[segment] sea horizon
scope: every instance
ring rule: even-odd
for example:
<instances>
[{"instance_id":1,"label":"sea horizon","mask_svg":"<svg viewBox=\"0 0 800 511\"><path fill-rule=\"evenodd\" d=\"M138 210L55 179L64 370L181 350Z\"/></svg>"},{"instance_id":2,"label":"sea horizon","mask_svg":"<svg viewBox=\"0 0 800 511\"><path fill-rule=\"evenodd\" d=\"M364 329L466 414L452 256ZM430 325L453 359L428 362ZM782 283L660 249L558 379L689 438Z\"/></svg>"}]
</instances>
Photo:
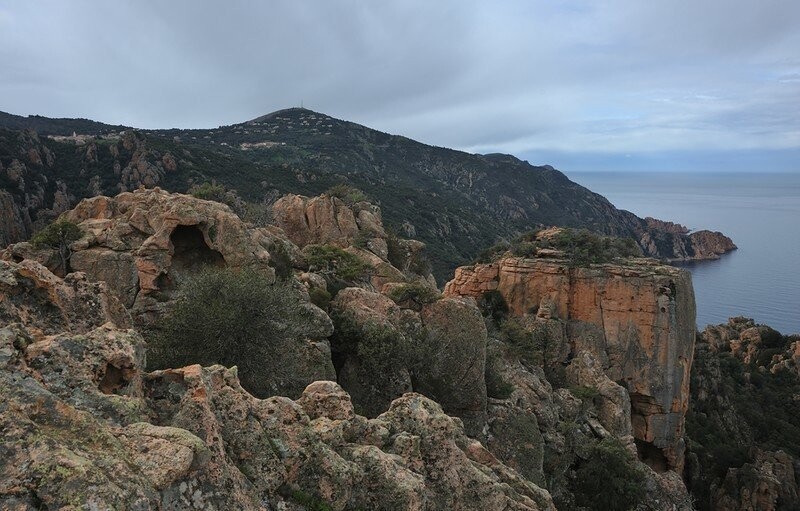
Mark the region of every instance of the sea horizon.
<instances>
[{"instance_id":1,"label":"sea horizon","mask_svg":"<svg viewBox=\"0 0 800 511\"><path fill-rule=\"evenodd\" d=\"M742 316L753 318L757 323L768 325L784 334L800 334L800 274L797 270L800 249L800 173L755 171L750 173L738 171L674 172L597 171L593 172L565 172L570 179L604 196L617 207L644 217L649 216L682 224L693 231L706 229L721 232L732 238L738 249L715 260L679 264L692 273L697 305L697 324L700 331L708 324L726 323L729 317Z\"/></svg>"}]
</instances>

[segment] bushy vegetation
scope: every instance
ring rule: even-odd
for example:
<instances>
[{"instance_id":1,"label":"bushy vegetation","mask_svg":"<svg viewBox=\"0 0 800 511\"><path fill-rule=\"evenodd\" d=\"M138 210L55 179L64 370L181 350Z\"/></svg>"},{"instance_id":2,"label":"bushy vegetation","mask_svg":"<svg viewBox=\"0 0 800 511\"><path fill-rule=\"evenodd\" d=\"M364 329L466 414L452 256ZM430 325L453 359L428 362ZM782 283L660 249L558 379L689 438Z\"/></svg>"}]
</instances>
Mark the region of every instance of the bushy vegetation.
<instances>
[{"instance_id":1,"label":"bushy vegetation","mask_svg":"<svg viewBox=\"0 0 800 511\"><path fill-rule=\"evenodd\" d=\"M591 510L616 511L630 511L642 502L645 496L645 475L635 464L630 453L615 438L609 438L593 441L588 453L588 458L577 466L571 486L577 504Z\"/></svg>"},{"instance_id":2,"label":"bushy vegetation","mask_svg":"<svg viewBox=\"0 0 800 511\"><path fill-rule=\"evenodd\" d=\"M492 321L496 324L499 324L508 313L508 306L501 292L494 290L483 293L478 299L477 303L484 317Z\"/></svg>"},{"instance_id":3,"label":"bushy vegetation","mask_svg":"<svg viewBox=\"0 0 800 511\"><path fill-rule=\"evenodd\" d=\"M378 378L391 372L393 367L402 364L408 367L414 365L419 359L419 354L415 348L414 342L390 325L378 323L374 321L357 321L352 314L339 312L331 315L335 326L335 331L332 340L332 348L342 355L355 355L367 372L373 374Z\"/></svg>"},{"instance_id":4,"label":"bushy vegetation","mask_svg":"<svg viewBox=\"0 0 800 511\"><path fill-rule=\"evenodd\" d=\"M503 378L499 371L498 365L500 364L499 356L492 351L487 351L487 357L485 367L485 378L487 390L487 396L496 399L505 399L509 398L515 389L513 385L505 380Z\"/></svg>"},{"instance_id":5,"label":"bushy vegetation","mask_svg":"<svg viewBox=\"0 0 800 511\"><path fill-rule=\"evenodd\" d=\"M540 249L551 249L561 251L572 266L587 266L591 264L605 263L618 259L641 256L641 250L634 240L630 238L620 238L600 235L584 229L573 229L565 228L553 236L543 237L538 237L539 231L533 231L520 235L511 242L501 242L480 253L477 259L480 263L490 262L506 255L529 258L535 257Z\"/></svg>"},{"instance_id":6,"label":"bushy vegetation","mask_svg":"<svg viewBox=\"0 0 800 511\"><path fill-rule=\"evenodd\" d=\"M399 305L410 305L411 308L418 309L427 304L432 303L441 298L441 293L437 290L427 285L417 282L412 283L407 283L398 285L390 289L386 295Z\"/></svg>"},{"instance_id":7,"label":"bushy vegetation","mask_svg":"<svg viewBox=\"0 0 800 511\"><path fill-rule=\"evenodd\" d=\"M569 389L570 393L576 397L584 401L591 403L599 396L599 392L597 388L588 386L580 385L575 386L570 386Z\"/></svg>"},{"instance_id":8,"label":"bushy vegetation","mask_svg":"<svg viewBox=\"0 0 800 511\"><path fill-rule=\"evenodd\" d=\"M519 359L531 365L540 366L544 365L548 343L548 333L546 329L543 325L537 325L532 329L526 328L517 318L509 317L502 320L499 326L499 339L509 345L511 352Z\"/></svg>"},{"instance_id":9,"label":"bushy vegetation","mask_svg":"<svg viewBox=\"0 0 800 511\"><path fill-rule=\"evenodd\" d=\"M215 182L205 182L198 185L192 185L189 189L189 194L200 199L218 202L225 204L231 208L239 217L244 218L247 214L249 208L247 203L233 190L228 190L222 185Z\"/></svg>"},{"instance_id":10,"label":"bushy vegetation","mask_svg":"<svg viewBox=\"0 0 800 511\"><path fill-rule=\"evenodd\" d=\"M203 365L220 364L227 366L238 365L243 386L252 392L259 389L259 382L272 377L280 368L269 362L276 360L275 353L282 349L281 343L292 335L292 325L306 320L301 311L301 296L288 284L273 284L264 274L251 270L213 269L209 268L184 282L178 299L174 306L148 335L148 364L151 369L178 367L198 363Z\"/></svg>"},{"instance_id":11,"label":"bushy vegetation","mask_svg":"<svg viewBox=\"0 0 800 511\"><path fill-rule=\"evenodd\" d=\"M348 205L351 206L359 202L368 201L369 197L362 191L355 187L340 183L330 188L324 192L330 196L339 198Z\"/></svg>"},{"instance_id":12,"label":"bushy vegetation","mask_svg":"<svg viewBox=\"0 0 800 511\"><path fill-rule=\"evenodd\" d=\"M367 277L371 271L371 267L359 257L333 245L307 245L303 251L310 270L321 274L348 282L356 281Z\"/></svg>"},{"instance_id":13,"label":"bushy vegetation","mask_svg":"<svg viewBox=\"0 0 800 511\"><path fill-rule=\"evenodd\" d=\"M64 219L59 219L48 225L33 236L31 243L37 248L49 248L53 249L58 253L61 267L65 273L69 271L69 259L71 256L71 245L82 237L82 233L80 227L74 223Z\"/></svg>"},{"instance_id":14,"label":"bushy vegetation","mask_svg":"<svg viewBox=\"0 0 800 511\"><path fill-rule=\"evenodd\" d=\"M331 293L327 289L315 287L309 290L309 294L310 300L313 304L322 309L327 311L331 301L332 297Z\"/></svg>"},{"instance_id":15,"label":"bushy vegetation","mask_svg":"<svg viewBox=\"0 0 800 511\"><path fill-rule=\"evenodd\" d=\"M686 429L691 453L696 455L697 466L690 466L691 478L698 482L690 488L700 509L709 509L708 487L723 480L729 468L737 468L752 460L750 454L753 447L768 451L782 450L796 457L800 457L800 425L796 419L800 414L800 402L796 399L800 392L800 379L787 369L779 369L774 373L762 366L776 353L785 351L791 342L800 340L796 337L782 336L773 330L762 330L761 350L748 365L728 351L716 352L703 345L697 347L692 368L690 388L691 392L690 406L686 419Z\"/></svg>"}]
</instances>

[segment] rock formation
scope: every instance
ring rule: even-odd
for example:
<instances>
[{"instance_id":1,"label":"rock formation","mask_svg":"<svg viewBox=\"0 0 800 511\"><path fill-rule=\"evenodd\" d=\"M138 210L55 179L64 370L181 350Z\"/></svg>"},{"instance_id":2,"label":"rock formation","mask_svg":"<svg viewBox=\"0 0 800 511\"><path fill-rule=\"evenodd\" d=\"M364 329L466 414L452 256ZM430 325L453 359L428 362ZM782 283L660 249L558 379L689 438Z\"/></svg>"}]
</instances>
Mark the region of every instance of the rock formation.
<instances>
[{"instance_id":1,"label":"rock formation","mask_svg":"<svg viewBox=\"0 0 800 511\"><path fill-rule=\"evenodd\" d=\"M138 323L145 323L157 315L187 275L206 266L249 267L271 274L269 248L272 244L272 237L266 230L250 229L225 205L180 194L170 194L157 188L124 193L112 198L102 196L84 200L63 217L79 225L84 233L83 238L74 244L70 264L71 270L84 272L92 280L105 281L132 313Z\"/></svg>"},{"instance_id":2,"label":"rock formation","mask_svg":"<svg viewBox=\"0 0 800 511\"><path fill-rule=\"evenodd\" d=\"M750 509L785 510L800 508L800 452L796 440L800 432L796 419L800 412L797 398L800 386L796 354L800 336L785 336L765 325L760 325L746 317L735 317L720 325L709 325L698 338L691 378L691 404L687 418L687 433L691 447L687 461L687 480L700 510L735 511Z\"/></svg>"},{"instance_id":3,"label":"rock formation","mask_svg":"<svg viewBox=\"0 0 800 511\"><path fill-rule=\"evenodd\" d=\"M660 257L669 262L719 259L720 256L738 248L731 239L720 232L716 231L702 230L690 232L688 228L682 225L649 217L645 218L646 228L639 236L639 243L646 255L654 257Z\"/></svg>"},{"instance_id":4,"label":"rock formation","mask_svg":"<svg viewBox=\"0 0 800 511\"><path fill-rule=\"evenodd\" d=\"M504 258L493 263L459 268L453 280L446 285L444 296L470 296L479 298L489 292L498 293L504 300L510 313L520 317L538 315L540 319L557 318L566 324L565 349L554 362L566 363L583 350L591 353L611 380L621 383L629 394L633 432L641 457L657 469L682 470L684 453L683 424L689 398L689 375L694 347L695 327L694 296L689 272L646 260L623 264L594 265L587 268L572 268L559 260Z\"/></svg>"},{"instance_id":5,"label":"rock formation","mask_svg":"<svg viewBox=\"0 0 800 511\"><path fill-rule=\"evenodd\" d=\"M798 487L798 479L800 472L797 467L797 460L782 451L768 452L756 450L753 462L744 464L741 468L733 468L729 470L721 486L714 493L715 511L743 511L747 510L772 511L796 508L800 503L800 487Z\"/></svg>"},{"instance_id":6,"label":"rock formation","mask_svg":"<svg viewBox=\"0 0 800 511\"><path fill-rule=\"evenodd\" d=\"M460 421L444 414L437 403L417 394L407 394L394 401L386 412L372 420L356 415L349 397L336 383L321 381L311 384L296 402L282 396L256 400L239 386L235 368L194 366L144 373L144 344L137 332L123 328L129 320L112 294L83 282L78 275L65 282L34 263L3 263L0 296L5 321L0 330L0 429L3 433L0 461L0 509L236 509L299 510L324 505L331 509L470 509L555 510L549 494L497 460L480 443L465 436ZM63 293L73 292L69 301L82 304L84 314L77 315L63 303ZM26 277L33 267L38 275L34 280Z\"/></svg>"},{"instance_id":7,"label":"rock formation","mask_svg":"<svg viewBox=\"0 0 800 511\"><path fill-rule=\"evenodd\" d=\"M407 280L409 273L436 285L429 268L421 268L424 257L424 243L413 240L390 238L384 229L380 208L364 201L349 206L340 198L325 194L311 198L290 193L276 201L272 208L275 223L295 245L301 248L311 245L331 245L348 250L368 262L373 268L371 282L374 289L379 290L387 283Z\"/></svg>"}]
</instances>

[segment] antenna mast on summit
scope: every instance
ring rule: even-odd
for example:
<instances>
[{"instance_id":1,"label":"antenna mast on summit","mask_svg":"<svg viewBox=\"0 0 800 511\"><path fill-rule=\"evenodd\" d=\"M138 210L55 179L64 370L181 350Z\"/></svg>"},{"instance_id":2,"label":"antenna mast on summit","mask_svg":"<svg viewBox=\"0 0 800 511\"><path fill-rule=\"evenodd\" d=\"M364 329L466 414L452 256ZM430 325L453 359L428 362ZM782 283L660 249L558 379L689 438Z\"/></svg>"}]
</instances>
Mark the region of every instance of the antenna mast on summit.
<instances>
[{"instance_id":1,"label":"antenna mast on summit","mask_svg":"<svg viewBox=\"0 0 800 511\"><path fill-rule=\"evenodd\" d=\"M303 105L303 101L301 98L301 103L300 107L301 109L305 107Z\"/></svg>"}]
</instances>

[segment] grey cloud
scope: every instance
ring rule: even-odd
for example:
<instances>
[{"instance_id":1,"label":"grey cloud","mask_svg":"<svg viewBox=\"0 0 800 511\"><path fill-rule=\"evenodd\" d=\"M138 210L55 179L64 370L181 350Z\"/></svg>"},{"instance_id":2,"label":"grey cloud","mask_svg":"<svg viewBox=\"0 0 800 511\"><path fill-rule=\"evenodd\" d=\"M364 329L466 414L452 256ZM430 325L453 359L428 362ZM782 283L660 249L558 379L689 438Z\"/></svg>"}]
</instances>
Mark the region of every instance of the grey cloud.
<instances>
[{"instance_id":1,"label":"grey cloud","mask_svg":"<svg viewBox=\"0 0 800 511\"><path fill-rule=\"evenodd\" d=\"M87 117L144 127L205 127L238 122L303 101L307 107L435 144L479 151L629 152L737 148L800 148L799 99L800 3L793 0L676 0L667 2L550 0L505 2L451 1L370 2L365 0L253 1L102 2L85 0L71 3L52 1L0 2L0 109L16 113Z\"/></svg>"}]
</instances>

